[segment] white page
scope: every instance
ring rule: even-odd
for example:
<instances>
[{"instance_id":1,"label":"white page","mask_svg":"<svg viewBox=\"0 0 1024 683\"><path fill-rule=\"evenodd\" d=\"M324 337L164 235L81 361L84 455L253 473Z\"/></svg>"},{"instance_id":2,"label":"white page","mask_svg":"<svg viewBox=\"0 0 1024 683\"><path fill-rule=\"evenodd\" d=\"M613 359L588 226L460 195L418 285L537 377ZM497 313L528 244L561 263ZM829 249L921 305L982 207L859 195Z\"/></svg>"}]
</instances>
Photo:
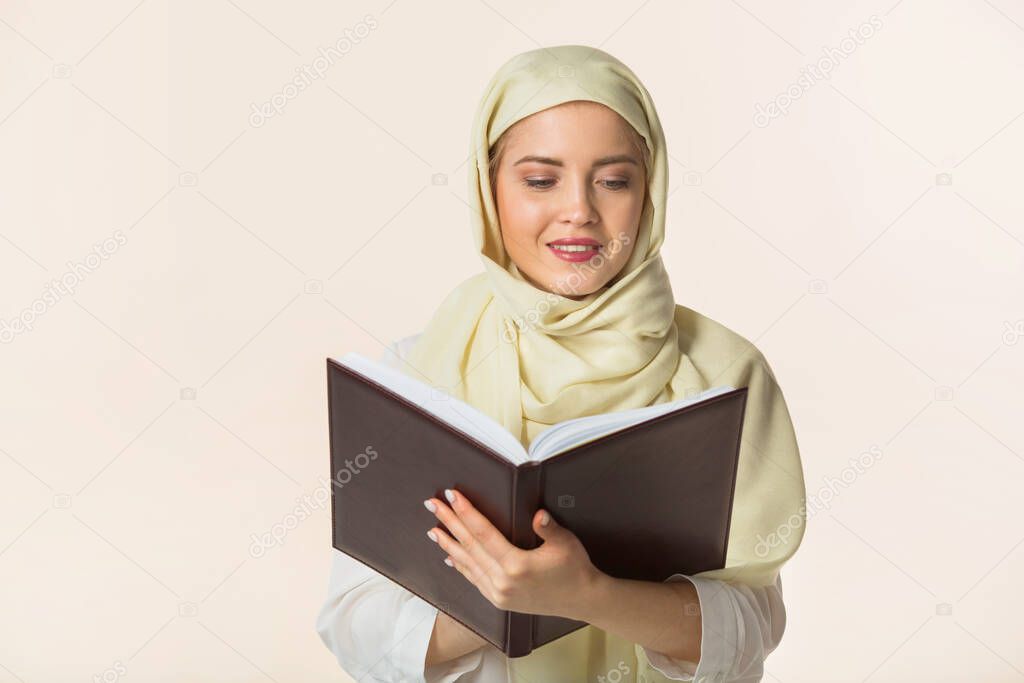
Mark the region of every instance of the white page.
<instances>
[{"instance_id":1,"label":"white page","mask_svg":"<svg viewBox=\"0 0 1024 683\"><path fill-rule=\"evenodd\" d=\"M539 462L568 449L597 439L606 435L686 406L694 404L733 390L731 386L721 385L706 390L692 397L643 407L571 419L554 425L540 434L531 442L528 457Z\"/></svg>"},{"instance_id":2,"label":"white page","mask_svg":"<svg viewBox=\"0 0 1024 683\"><path fill-rule=\"evenodd\" d=\"M541 461L574 447L682 407L700 402L732 390L731 386L723 385L708 389L695 396L655 405L572 419L554 425L537 436L530 445L529 454L516 438L497 421L465 402L380 362L369 359L355 352L350 352L335 360L409 400L431 414L484 444L517 466L530 460Z\"/></svg>"},{"instance_id":3,"label":"white page","mask_svg":"<svg viewBox=\"0 0 1024 683\"><path fill-rule=\"evenodd\" d=\"M350 352L335 361L350 368L407 399L448 424L481 442L516 465L526 461L528 454L517 439L497 421L465 402L393 368L354 352Z\"/></svg>"}]
</instances>

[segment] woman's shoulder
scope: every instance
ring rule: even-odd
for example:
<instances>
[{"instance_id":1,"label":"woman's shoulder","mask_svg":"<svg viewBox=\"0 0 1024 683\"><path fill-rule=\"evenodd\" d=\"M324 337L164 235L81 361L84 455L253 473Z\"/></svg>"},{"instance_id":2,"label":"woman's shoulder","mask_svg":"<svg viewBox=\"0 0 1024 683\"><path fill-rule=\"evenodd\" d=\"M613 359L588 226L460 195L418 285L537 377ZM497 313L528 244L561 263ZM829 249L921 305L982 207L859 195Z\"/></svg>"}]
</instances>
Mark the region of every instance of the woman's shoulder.
<instances>
[{"instance_id":1,"label":"woman's shoulder","mask_svg":"<svg viewBox=\"0 0 1024 683\"><path fill-rule=\"evenodd\" d=\"M694 309L676 303L675 319L679 335L679 347L706 376L718 376L730 369L735 370L760 366L771 374L771 368L764 354L752 341L724 324Z\"/></svg>"},{"instance_id":2,"label":"woman's shoulder","mask_svg":"<svg viewBox=\"0 0 1024 683\"><path fill-rule=\"evenodd\" d=\"M406 358L418 339L422 335L422 331L418 333L397 338L391 342L380 358L381 361L396 367Z\"/></svg>"},{"instance_id":3,"label":"woman's shoulder","mask_svg":"<svg viewBox=\"0 0 1024 683\"><path fill-rule=\"evenodd\" d=\"M745 368L766 370L774 381L775 376L765 355L753 342L724 324L692 308L676 304L675 320L679 334L679 348L704 375L714 377L722 375L728 370L742 374ZM394 339L383 355L383 360L397 366L406 358L423 333L423 331Z\"/></svg>"},{"instance_id":4,"label":"woman's shoulder","mask_svg":"<svg viewBox=\"0 0 1024 683\"><path fill-rule=\"evenodd\" d=\"M422 331L418 333L399 338L392 342L392 347L400 357L404 359L412 349L418 338L422 335Z\"/></svg>"}]
</instances>

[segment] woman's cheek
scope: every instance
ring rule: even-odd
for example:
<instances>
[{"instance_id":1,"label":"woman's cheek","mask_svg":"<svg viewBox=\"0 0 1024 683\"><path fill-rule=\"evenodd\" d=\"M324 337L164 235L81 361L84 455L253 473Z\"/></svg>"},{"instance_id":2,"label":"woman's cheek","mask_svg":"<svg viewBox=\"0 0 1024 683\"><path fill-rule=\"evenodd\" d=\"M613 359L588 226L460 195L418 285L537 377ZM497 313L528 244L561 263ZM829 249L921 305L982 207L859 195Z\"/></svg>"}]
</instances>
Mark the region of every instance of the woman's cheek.
<instances>
[{"instance_id":1,"label":"woman's cheek","mask_svg":"<svg viewBox=\"0 0 1024 683\"><path fill-rule=\"evenodd\" d=\"M517 205L510 215L511 219L517 226L517 232L523 235L536 235L543 231L546 222L544 219L547 213L546 207L536 202L522 202Z\"/></svg>"}]
</instances>

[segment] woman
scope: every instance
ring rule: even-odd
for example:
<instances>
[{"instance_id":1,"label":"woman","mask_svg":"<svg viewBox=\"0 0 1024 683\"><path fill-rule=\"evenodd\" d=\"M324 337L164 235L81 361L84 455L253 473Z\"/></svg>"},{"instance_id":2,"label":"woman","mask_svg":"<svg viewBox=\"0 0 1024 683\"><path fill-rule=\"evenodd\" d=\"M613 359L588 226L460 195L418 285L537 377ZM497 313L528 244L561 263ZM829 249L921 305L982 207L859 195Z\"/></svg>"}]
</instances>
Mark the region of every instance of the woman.
<instances>
[{"instance_id":1,"label":"woman","mask_svg":"<svg viewBox=\"0 0 1024 683\"><path fill-rule=\"evenodd\" d=\"M522 53L501 67L488 86L474 119L469 184L473 235L486 271L463 282L444 300L422 333L395 344L390 360L407 373L438 386L497 419L526 446L544 429L564 419L670 401L722 384L749 388L725 568L693 575L678 573L661 582L621 580L596 570L573 532L558 523L556 512L539 510L533 523L543 545L527 552L485 533L494 529L457 490L450 499L424 501L437 518L428 535L439 543L439 555L493 603L504 609L577 618L589 625L513 660L440 611L371 569L335 550L329 594L316 623L321 637L349 673L359 681L499 682L632 681L760 681L765 657L779 644L785 624L779 570L801 543L804 519L804 482L796 440L782 394L763 355L744 338L703 315L676 303L659 254L664 235L667 169L664 133L648 91L624 64L601 50L570 44Z\"/></svg>"}]
</instances>

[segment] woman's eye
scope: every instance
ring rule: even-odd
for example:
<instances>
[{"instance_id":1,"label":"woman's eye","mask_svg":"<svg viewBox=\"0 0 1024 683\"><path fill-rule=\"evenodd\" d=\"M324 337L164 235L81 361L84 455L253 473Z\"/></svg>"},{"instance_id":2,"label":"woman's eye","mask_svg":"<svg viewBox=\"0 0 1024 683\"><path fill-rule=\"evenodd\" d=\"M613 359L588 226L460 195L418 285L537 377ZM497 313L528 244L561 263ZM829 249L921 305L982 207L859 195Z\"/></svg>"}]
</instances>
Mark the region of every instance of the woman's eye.
<instances>
[{"instance_id":1,"label":"woman's eye","mask_svg":"<svg viewBox=\"0 0 1024 683\"><path fill-rule=\"evenodd\" d=\"M552 179L543 179L527 178L523 181L529 188L540 189L548 189L556 182ZM605 188L614 191L625 190L629 185L629 180L605 180L601 182Z\"/></svg>"}]
</instances>

